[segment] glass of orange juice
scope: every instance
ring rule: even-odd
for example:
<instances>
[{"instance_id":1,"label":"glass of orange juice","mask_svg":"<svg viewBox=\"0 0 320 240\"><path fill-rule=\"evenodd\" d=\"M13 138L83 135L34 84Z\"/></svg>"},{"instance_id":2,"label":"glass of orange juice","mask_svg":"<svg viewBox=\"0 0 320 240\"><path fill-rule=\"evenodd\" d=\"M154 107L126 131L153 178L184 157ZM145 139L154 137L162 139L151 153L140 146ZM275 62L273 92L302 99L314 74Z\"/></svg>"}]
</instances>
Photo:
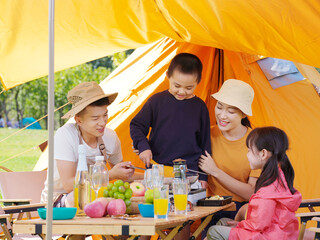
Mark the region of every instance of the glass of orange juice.
<instances>
[{"instance_id":1,"label":"glass of orange juice","mask_svg":"<svg viewBox=\"0 0 320 240\"><path fill-rule=\"evenodd\" d=\"M182 214L186 215L187 213L187 205L188 187L188 183L184 181L174 181L172 185L172 187L174 198L175 214Z\"/></svg>"},{"instance_id":2,"label":"glass of orange juice","mask_svg":"<svg viewBox=\"0 0 320 240\"><path fill-rule=\"evenodd\" d=\"M168 202L169 196L169 186L167 185L162 185L164 186L155 187L153 188L154 200L154 218L157 219L167 219L168 217L168 210L169 200Z\"/></svg>"}]
</instances>

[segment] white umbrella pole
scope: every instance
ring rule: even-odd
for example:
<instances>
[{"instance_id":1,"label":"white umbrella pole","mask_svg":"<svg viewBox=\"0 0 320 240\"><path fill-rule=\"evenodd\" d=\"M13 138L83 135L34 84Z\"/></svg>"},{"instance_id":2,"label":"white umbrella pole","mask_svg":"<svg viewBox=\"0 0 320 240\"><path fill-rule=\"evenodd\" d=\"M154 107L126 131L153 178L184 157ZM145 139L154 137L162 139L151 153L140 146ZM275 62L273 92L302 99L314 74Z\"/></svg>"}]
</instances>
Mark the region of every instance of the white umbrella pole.
<instances>
[{"instance_id":1,"label":"white umbrella pole","mask_svg":"<svg viewBox=\"0 0 320 240\"><path fill-rule=\"evenodd\" d=\"M48 130L49 134L48 141L48 196L46 224L46 240L52 240L52 219L53 213L52 215L53 197L53 178L54 156L54 97L54 20L55 4L55 0L49 0L49 27L48 25L49 31L49 63L48 86Z\"/></svg>"}]
</instances>

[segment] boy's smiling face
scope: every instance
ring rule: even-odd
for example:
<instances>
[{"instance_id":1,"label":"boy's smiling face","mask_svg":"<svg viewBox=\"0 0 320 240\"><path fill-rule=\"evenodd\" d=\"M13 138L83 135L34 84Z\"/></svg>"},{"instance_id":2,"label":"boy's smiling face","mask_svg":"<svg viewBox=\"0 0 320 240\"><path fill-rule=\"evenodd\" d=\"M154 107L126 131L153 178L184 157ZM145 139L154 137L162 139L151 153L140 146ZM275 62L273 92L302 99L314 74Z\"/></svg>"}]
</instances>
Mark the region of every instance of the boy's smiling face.
<instances>
[{"instance_id":1,"label":"boy's smiling face","mask_svg":"<svg viewBox=\"0 0 320 240\"><path fill-rule=\"evenodd\" d=\"M177 70L174 70L172 76L168 77L169 81L169 92L178 100L183 100L191 98L195 95L193 94L198 83L196 74L186 74L181 72Z\"/></svg>"}]
</instances>

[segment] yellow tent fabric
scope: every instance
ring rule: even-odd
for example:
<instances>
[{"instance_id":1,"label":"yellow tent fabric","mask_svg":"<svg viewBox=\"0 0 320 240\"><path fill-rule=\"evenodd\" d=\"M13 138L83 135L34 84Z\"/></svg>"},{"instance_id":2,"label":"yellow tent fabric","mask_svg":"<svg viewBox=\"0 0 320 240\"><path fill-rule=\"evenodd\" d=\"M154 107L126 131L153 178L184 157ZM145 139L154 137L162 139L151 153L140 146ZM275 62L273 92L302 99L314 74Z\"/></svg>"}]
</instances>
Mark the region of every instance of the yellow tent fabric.
<instances>
[{"instance_id":1,"label":"yellow tent fabric","mask_svg":"<svg viewBox=\"0 0 320 240\"><path fill-rule=\"evenodd\" d=\"M304 198L317 198L320 194L320 182L318 178L320 167L318 150L320 127L320 99L308 78L309 71L301 72L307 79L273 90L255 60L260 59L256 56L228 51L224 51L213 48L185 43L179 43L169 39L164 39L155 43L137 50L110 76L101 83L102 88L107 92L118 91L119 95L114 104L109 107L110 119L108 125L117 132L121 142L125 161L130 161L135 165L143 167L142 163L132 151L132 141L129 134L129 122L141 108L143 103L153 94L168 88L168 83L165 77L165 72L172 57L181 52L189 52L197 55L203 63L204 67L202 80L196 90L196 95L202 98L206 103L210 112L211 124L215 124L214 115L214 109L215 101L209 96L218 90L224 80L231 78L236 78L247 82L255 89L255 96L253 104L253 115L250 119L255 127L271 125L283 128L290 138L290 148L288 155L296 172L295 185L302 193ZM320 75L311 71L315 81L320 81Z\"/></svg>"},{"instance_id":2,"label":"yellow tent fabric","mask_svg":"<svg viewBox=\"0 0 320 240\"><path fill-rule=\"evenodd\" d=\"M314 66L319 66L320 46L320 0L272 0L266 1L240 0L230 0L226 1L216 0L102 0L88 0L74 1L56 0L55 15L55 67L56 71L64 69L129 48L134 48L157 41L166 36L180 42L186 42L239 52L243 52L291 60ZM38 0L0 0L1 13L0 18L0 77L3 87L7 89L48 74L48 1Z\"/></svg>"}]
</instances>

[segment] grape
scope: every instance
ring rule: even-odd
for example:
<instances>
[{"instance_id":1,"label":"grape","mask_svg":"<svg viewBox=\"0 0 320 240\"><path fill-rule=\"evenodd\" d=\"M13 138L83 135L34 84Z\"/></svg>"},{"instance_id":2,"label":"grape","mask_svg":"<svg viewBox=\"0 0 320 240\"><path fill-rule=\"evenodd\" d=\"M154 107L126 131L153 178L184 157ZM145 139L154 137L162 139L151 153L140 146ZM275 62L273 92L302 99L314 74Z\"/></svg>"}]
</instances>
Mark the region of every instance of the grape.
<instances>
[{"instance_id":1,"label":"grape","mask_svg":"<svg viewBox=\"0 0 320 240\"><path fill-rule=\"evenodd\" d=\"M128 208L131 204L131 200L129 199L125 199L124 201L127 207Z\"/></svg>"},{"instance_id":2,"label":"grape","mask_svg":"<svg viewBox=\"0 0 320 240\"><path fill-rule=\"evenodd\" d=\"M130 187L130 186L129 182L125 182L124 185L125 189L131 188Z\"/></svg>"},{"instance_id":3,"label":"grape","mask_svg":"<svg viewBox=\"0 0 320 240\"><path fill-rule=\"evenodd\" d=\"M114 195L115 194L111 191L109 191L108 195L110 196L108 197L113 197Z\"/></svg>"},{"instance_id":4,"label":"grape","mask_svg":"<svg viewBox=\"0 0 320 240\"><path fill-rule=\"evenodd\" d=\"M125 185L123 184L125 183L121 180L118 180L114 182L114 186L118 186L117 187Z\"/></svg>"},{"instance_id":5,"label":"grape","mask_svg":"<svg viewBox=\"0 0 320 240\"><path fill-rule=\"evenodd\" d=\"M109 183L107 187L109 189L107 190L111 190L114 185L113 183Z\"/></svg>"},{"instance_id":6,"label":"grape","mask_svg":"<svg viewBox=\"0 0 320 240\"><path fill-rule=\"evenodd\" d=\"M119 198L119 193L117 192L115 192L113 196L116 200L117 199Z\"/></svg>"},{"instance_id":7,"label":"grape","mask_svg":"<svg viewBox=\"0 0 320 240\"><path fill-rule=\"evenodd\" d=\"M112 188L112 192L115 193L118 191L118 187L117 186L113 186Z\"/></svg>"},{"instance_id":8,"label":"grape","mask_svg":"<svg viewBox=\"0 0 320 240\"><path fill-rule=\"evenodd\" d=\"M124 186L120 186L119 185L118 190L120 193L124 193L126 190Z\"/></svg>"},{"instance_id":9,"label":"grape","mask_svg":"<svg viewBox=\"0 0 320 240\"><path fill-rule=\"evenodd\" d=\"M124 195L126 199L130 199L132 197L132 193L131 192L127 192L127 190L124 194Z\"/></svg>"},{"instance_id":10,"label":"grape","mask_svg":"<svg viewBox=\"0 0 320 240\"><path fill-rule=\"evenodd\" d=\"M125 199L125 197L123 193L118 193L118 199L126 200Z\"/></svg>"},{"instance_id":11,"label":"grape","mask_svg":"<svg viewBox=\"0 0 320 240\"><path fill-rule=\"evenodd\" d=\"M109 197L109 192L106 188L103 192L103 197Z\"/></svg>"}]
</instances>

